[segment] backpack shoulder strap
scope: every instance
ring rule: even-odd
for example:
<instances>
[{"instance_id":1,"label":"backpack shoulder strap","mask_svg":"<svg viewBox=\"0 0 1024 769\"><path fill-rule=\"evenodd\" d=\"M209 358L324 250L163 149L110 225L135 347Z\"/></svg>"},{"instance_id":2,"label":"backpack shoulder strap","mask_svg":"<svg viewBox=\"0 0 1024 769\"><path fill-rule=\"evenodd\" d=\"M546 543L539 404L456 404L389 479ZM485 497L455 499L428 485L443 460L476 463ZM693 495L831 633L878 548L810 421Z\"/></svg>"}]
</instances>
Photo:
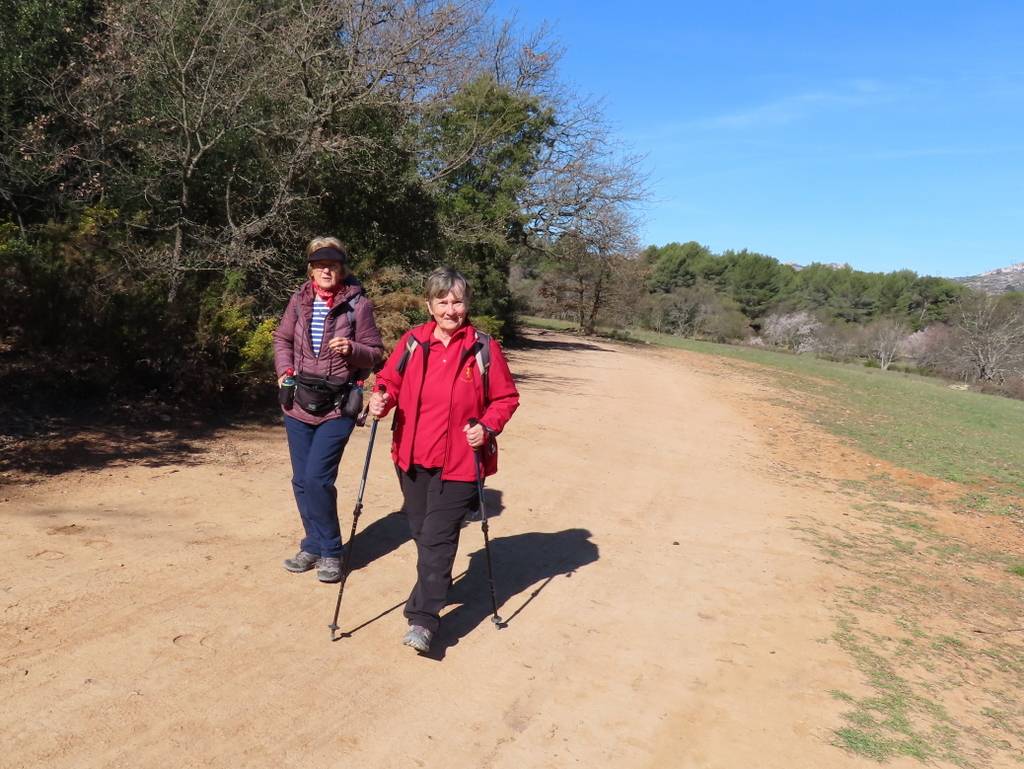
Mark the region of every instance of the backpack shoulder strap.
<instances>
[{"instance_id":1,"label":"backpack shoulder strap","mask_svg":"<svg viewBox=\"0 0 1024 769\"><path fill-rule=\"evenodd\" d=\"M485 400L488 400L489 390L489 368L491 360L491 335L478 331L476 333L476 341L473 349L478 368L481 374Z\"/></svg>"},{"instance_id":2,"label":"backpack shoulder strap","mask_svg":"<svg viewBox=\"0 0 1024 769\"><path fill-rule=\"evenodd\" d=\"M411 333L397 365L396 368L399 374L404 374L405 369L411 356L419 346L424 346Z\"/></svg>"},{"instance_id":3,"label":"backpack shoulder strap","mask_svg":"<svg viewBox=\"0 0 1024 769\"><path fill-rule=\"evenodd\" d=\"M474 357L481 375L486 399L489 388L489 380L488 375L491 358L490 344L492 337L484 332L477 331L474 344L470 352ZM396 368L399 374L403 374L413 353L418 348L422 347L425 355L427 351L427 345L417 340L414 336L410 335L403 350Z\"/></svg>"},{"instance_id":4,"label":"backpack shoulder strap","mask_svg":"<svg viewBox=\"0 0 1024 769\"><path fill-rule=\"evenodd\" d=\"M354 340L355 337L356 322L355 307L363 298L363 293L357 293L346 302L347 306L346 316L349 322L351 335Z\"/></svg>"}]
</instances>

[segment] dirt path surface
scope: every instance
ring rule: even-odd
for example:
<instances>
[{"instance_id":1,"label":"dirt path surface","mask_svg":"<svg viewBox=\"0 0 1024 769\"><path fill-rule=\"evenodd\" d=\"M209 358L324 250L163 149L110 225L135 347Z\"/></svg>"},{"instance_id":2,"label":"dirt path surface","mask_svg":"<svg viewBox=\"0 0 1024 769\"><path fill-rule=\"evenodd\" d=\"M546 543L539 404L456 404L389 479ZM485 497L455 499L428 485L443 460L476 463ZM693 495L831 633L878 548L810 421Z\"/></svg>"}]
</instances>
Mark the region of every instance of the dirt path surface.
<instances>
[{"instance_id":1,"label":"dirt path surface","mask_svg":"<svg viewBox=\"0 0 1024 769\"><path fill-rule=\"evenodd\" d=\"M383 429L372 464L354 571L345 594L341 625L349 637L328 641L336 588L282 570L280 560L294 551L300 524L291 498L283 429L255 428L225 433L188 461L113 464L0 491L0 742L2 767L503 767L839 767L875 765L833 745L842 707L829 691L863 692L862 676L835 642L827 599L837 575L792 526L804 514L825 522L843 515L845 502L822 486L781 472L764 419L773 409L766 386L726 372L721 362L686 353L639 351L552 334L539 334L512 356L523 404L502 438L502 470L491 482L492 542L504 630L491 627L479 524L465 528L456 565L457 581L436 653L427 659L398 644L405 627L400 609L415 573ZM360 430L344 456L339 497L346 534L368 431ZM888 766L921 766L904 758Z\"/></svg>"}]
</instances>

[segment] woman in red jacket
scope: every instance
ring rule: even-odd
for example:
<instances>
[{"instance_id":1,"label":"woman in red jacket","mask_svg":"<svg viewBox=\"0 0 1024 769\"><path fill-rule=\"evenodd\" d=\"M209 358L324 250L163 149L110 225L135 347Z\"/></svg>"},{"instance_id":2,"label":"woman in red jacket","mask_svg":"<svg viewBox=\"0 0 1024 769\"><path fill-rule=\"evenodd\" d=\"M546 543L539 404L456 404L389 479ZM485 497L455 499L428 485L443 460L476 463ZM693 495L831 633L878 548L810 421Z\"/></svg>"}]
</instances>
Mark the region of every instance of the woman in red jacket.
<instances>
[{"instance_id":1,"label":"woman in red jacket","mask_svg":"<svg viewBox=\"0 0 1024 769\"><path fill-rule=\"evenodd\" d=\"M439 625L439 616L446 603L461 528L467 514L478 506L474 452L481 451L483 473L488 476L497 470L497 448L494 440L519 405L519 397L501 348L490 336L477 332L467 319L471 290L464 276L450 268L437 269L427 278L425 294L430 321L405 333L376 381L386 389L372 394L369 412L378 419L396 407L392 453L398 472L411 534L417 546L417 581L403 610L410 626L402 642L422 653L428 650ZM470 428L471 419L479 421Z\"/></svg>"}]
</instances>

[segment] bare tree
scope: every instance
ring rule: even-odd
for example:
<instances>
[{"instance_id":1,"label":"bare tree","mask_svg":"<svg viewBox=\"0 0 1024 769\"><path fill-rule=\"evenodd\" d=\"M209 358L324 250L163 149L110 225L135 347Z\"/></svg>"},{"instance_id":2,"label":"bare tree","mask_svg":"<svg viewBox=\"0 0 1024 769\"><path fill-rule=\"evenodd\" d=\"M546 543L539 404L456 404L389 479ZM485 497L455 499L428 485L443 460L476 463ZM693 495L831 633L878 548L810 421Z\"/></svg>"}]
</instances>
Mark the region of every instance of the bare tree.
<instances>
[{"instance_id":1,"label":"bare tree","mask_svg":"<svg viewBox=\"0 0 1024 769\"><path fill-rule=\"evenodd\" d=\"M635 229L636 222L631 213L634 207L648 197L647 178L642 166L642 157L629 153L611 138L610 130L601 118L600 105L585 101L578 104L557 104L558 121L553 127L539 159L537 174L523 198L523 206L530 220L531 229L539 238L552 242L565 233L588 229L587 220L607 219L609 210L617 210L621 219L631 219Z\"/></svg>"},{"instance_id":2,"label":"bare tree","mask_svg":"<svg viewBox=\"0 0 1024 769\"><path fill-rule=\"evenodd\" d=\"M580 101L557 86L554 70L560 53L543 30L519 42L509 27L488 28L485 0L280 0L263 4L239 0L115 0L108 5L101 31L88 39L86 60L67 89L68 110L83 128L83 139L64 150L64 161L81 167L75 193L83 200L118 199L128 235L120 242L126 260L139 271L165 279L171 302L189 273L238 266L260 275L276 294L283 290L286 270L277 249L307 237L308 223L336 191L326 179L353 179L371 189L387 176L398 176L436 204L439 239L469 254L497 253L494 273L506 275L511 247L526 243L554 254L553 245L569 234L582 240L597 269L587 269L590 307L579 316L592 328L608 296L609 260L632 252L636 224L632 208L648 194L639 159L615 144L596 104ZM460 185L482 193L465 206L443 204Z\"/></svg>"},{"instance_id":3,"label":"bare tree","mask_svg":"<svg viewBox=\"0 0 1024 769\"><path fill-rule=\"evenodd\" d=\"M1024 364L1024 302L1009 296L1001 297L978 294L960 302L958 315L954 327L956 331L956 360L964 376L978 381L1002 384L1007 378L1015 375Z\"/></svg>"},{"instance_id":4,"label":"bare tree","mask_svg":"<svg viewBox=\"0 0 1024 769\"><path fill-rule=\"evenodd\" d=\"M93 197L100 198L108 188L117 188L120 200L137 200L137 208L148 213L132 221L133 230L152 234L151 246L128 250L143 269L166 275L172 302L187 271L215 267L208 250L193 247L205 234L199 221L207 217L195 211L198 179L208 158L245 133L266 131L270 118L254 105L279 77L276 57L269 55L284 18L281 9L233 0L213 0L202 5L181 0L139 2L109 5L101 31L87 40L93 58L83 78L68 95L69 109L86 129L86 142L71 149L85 160L86 182L95 185Z\"/></svg>"},{"instance_id":5,"label":"bare tree","mask_svg":"<svg viewBox=\"0 0 1024 769\"><path fill-rule=\"evenodd\" d=\"M700 337L723 341L742 338L747 334L748 325L735 303L717 292L714 286L699 279L694 285L679 287L670 292L645 293L641 300L644 325L657 331L691 338Z\"/></svg>"},{"instance_id":6,"label":"bare tree","mask_svg":"<svg viewBox=\"0 0 1024 769\"><path fill-rule=\"evenodd\" d=\"M579 219L580 229L566 233L558 241L553 251L557 266L547 277L542 293L549 298L560 297L572 307L574 317L583 333L593 333L603 312L614 306L622 317L638 303L642 284L637 280L624 280L622 274L637 260L629 258L636 253L635 222L618 206L610 204ZM627 293L632 299L623 301Z\"/></svg>"},{"instance_id":7,"label":"bare tree","mask_svg":"<svg viewBox=\"0 0 1024 769\"><path fill-rule=\"evenodd\" d=\"M820 324L813 333L812 339L806 344L804 349L810 349L816 354L831 360L840 361L847 361L855 358L862 352L863 344L862 327L841 321L833 321Z\"/></svg>"},{"instance_id":8,"label":"bare tree","mask_svg":"<svg viewBox=\"0 0 1024 769\"><path fill-rule=\"evenodd\" d=\"M455 4L431 0L298 0L275 3L224 0L196 3L184 0L111 3L101 33L90 37L87 75L68 92L69 108L87 130L88 140L65 151L84 161L83 179L94 185L92 196L101 198L106 188L118 187L121 199L135 197L138 209L147 213L130 222L134 232L149 237L126 252L145 270L166 275L172 300L184 275L194 270L221 269L233 263L273 262L273 251L258 244L271 233L292 235L293 216L316 202L320 192L310 184L310 173L326 161L335 173L371 175L382 171L379 141L392 146L407 141L409 153L416 151L415 128L421 116L455 94L483 65L480 37L483 4L472 0ZM389 116L395 130L366 131L376 114Z\"/></svg>"},{"instance_id":9,"label":"bare tree","mask_svg":"<svg viewBox=\"0 0 1024 769\"><path fill-rule=\"evenodd\" d=\"M907 336L906 326L898 320L882 319L869 324L865 329L868 345L873 357L883 371L887 370L898 354L903 343Z\"/></svg>"}]
</instances>

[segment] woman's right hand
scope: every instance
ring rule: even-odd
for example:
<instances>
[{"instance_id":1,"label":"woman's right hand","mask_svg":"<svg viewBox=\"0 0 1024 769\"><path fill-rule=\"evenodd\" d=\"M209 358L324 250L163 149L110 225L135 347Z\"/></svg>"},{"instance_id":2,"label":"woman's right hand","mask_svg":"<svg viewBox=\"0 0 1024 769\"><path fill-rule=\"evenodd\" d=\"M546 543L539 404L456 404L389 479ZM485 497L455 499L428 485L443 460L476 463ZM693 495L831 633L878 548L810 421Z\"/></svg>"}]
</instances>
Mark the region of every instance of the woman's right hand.
<instances>
[{"instance_id":1,"label":"woman's right hand","mask_svg":"<svg viewBox=\"0 0 1024 769\"><path fill-rule=\"evenodd\" d=\"M368 408L370 415L376 418L382 417L386 410L388 401L390 397L388 393L382 393L375 390L371 396Z\"/></svg>"},{"instance_id":2,"label":"woman's right hand","mask_svg":"<svg viewBox=\"0 0 1024 769\"><path fill-rule=\"evenodd\" d=\"M277 382L279 389L280 389L285 378L286 378L291 375L287 373L285 373L278 378Z\"/></svg>"}]
</instances>

